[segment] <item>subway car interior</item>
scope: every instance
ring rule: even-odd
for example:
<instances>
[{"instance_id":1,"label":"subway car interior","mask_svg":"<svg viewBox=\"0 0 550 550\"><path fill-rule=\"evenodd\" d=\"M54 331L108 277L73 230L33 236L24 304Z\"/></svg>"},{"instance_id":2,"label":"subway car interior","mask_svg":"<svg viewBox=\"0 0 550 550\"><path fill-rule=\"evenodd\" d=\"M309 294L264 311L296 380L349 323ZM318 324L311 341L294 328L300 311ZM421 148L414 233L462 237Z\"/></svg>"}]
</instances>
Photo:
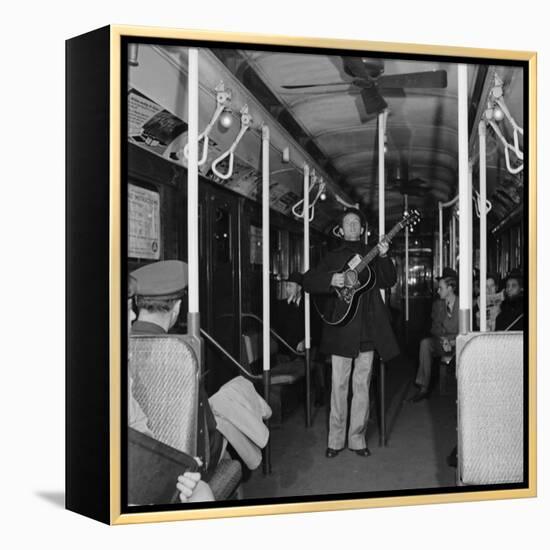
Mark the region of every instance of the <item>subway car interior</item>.
<instances>
[{"instance_id":1,"label":"subway car interior","mask_svg":"<svg viewBox=\"0 0 550 550\"><path fill-rule=\"evenodd\" d=\"M145 41L128 44L125 163L128 207L127 273L137 273L150 264L175 260L185 262L188 277L179 312L167 335L187 337L194 354L198 378L214 410L213 396L236 377L247 380L272 411L262 419L267 435L257 444L259 460L243 457L228 437L223 452L225 471L214 475L211 482L215 500L249 500L308 496L394 493L472 486L522 483L525 479L525 370L523 333L527 330L527 258L524 244L528 198L523 159L526 106L525 66L517 63L359 52L287 50L275 47L219 47L216 43L196 48L180 42L149 43ZM327 440L334 401L333 360L322 343L333 321L341 330L354 321L368 293L379 295L400 352L385 360L375 345L367 404L364 453L338 449L331 455ZM324 299L308 288L308 276L348 238L342 223L359 210L361 246L373 254L355 256L341 266L350 295L332 289L330 296L352 309L346 318L327 319ZM383 261L377 255L390 259L396 279L386 288L381 281L361 295L348 273L364 284L357 267ZM455 307L458 330L447 339L434 331L436 301ZM432 350L429 377L419 383L421 359L435 337L439 353ZM189 441L200 437L200 410L184 409L193 419ZM153 409L146 390L135 397L147 415ZM346 416L356 389L352 374L346 399ZM180 449L195 456L198 444L195 440ZM158 440L173 446L169 436L159 427ZM152 365L162 384L162 370ZM507 308L515 297L512 314Z\"/></svg>"}]
</instances>

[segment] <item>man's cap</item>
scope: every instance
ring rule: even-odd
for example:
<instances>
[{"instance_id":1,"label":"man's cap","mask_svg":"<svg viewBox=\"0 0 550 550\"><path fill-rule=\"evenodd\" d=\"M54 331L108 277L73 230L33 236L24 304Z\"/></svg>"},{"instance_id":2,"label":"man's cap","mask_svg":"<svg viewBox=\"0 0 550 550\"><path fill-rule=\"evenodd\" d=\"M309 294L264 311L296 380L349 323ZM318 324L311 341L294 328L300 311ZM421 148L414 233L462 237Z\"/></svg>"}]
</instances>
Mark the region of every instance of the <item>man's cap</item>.
<instances>
[{"instance_id":1,"label":"man's cap","mask_svg":"<svg viewBox=\"0 0 550 550\"><path fill-rule=\"evenodd\" d=\"M443 271L441 276L436 277L436 280L440 281L438 280L445 278L451 278L458 279L458 275L456 271L453 269L449 267L445 267L444 266Z\"/></svg>"},{"instance_id":2,"label":"man's cap","mask_svg":"<svg viewBox=\"0 0 550 550\"><path fill-rule=\"evenodd\" d=\"M298 284L303 287L303 276L300 272L294 271L296 272L291 273L288 278L288 282L293 282Z\"/></svg>"},{"instance_id":3,"label":"man's cap","mask_svg":"<svg viewBox=\"0 0 550 550\"><path fill-rule=\"evenodd\" d=\"M340 227L342 227L343 221L345 217L349 214L353 214L359 217L362 226L366 226L366 218L362 212L359 209L350 207L345 209L340 216L339 220L338 221Z\"/></svg>"},{"instance_id":4,"label":"man's cap","mask_svg":"<svg viewBox=\"0 0 550 550\"><path fill-rule=\"evenodd\" d=\"M136 294L139 296L169 299L176 299L183 295L188 283L188 271L186 263L178 260L169 260L152 263L134 270L131 274L137 281L137 289Z\"/></svg>"}]
</instances>

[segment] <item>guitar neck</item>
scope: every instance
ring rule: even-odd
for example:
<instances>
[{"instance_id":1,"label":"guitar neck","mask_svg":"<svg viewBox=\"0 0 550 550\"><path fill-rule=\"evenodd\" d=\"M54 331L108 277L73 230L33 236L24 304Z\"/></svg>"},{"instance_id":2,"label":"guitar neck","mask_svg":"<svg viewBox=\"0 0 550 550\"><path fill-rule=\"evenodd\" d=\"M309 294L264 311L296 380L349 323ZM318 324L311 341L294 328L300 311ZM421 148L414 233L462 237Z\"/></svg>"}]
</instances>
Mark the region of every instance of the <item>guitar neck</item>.
<instances>
[{"instance_id":1,"label":"guitar neck","mask_svg":"<svg viewBox=\"0 0 550 550\"><path fill-rule=\"evenodd\" d=\"M355 268L357 273L361 272L366 266L370 264L375 257L379 254L379 249L377 245L365 255L361 261ZM387 241L391 241L394 236L401 230L403 226L403 222L399 222L386 234L385 239Z\"/></svg>"}]
</instances>

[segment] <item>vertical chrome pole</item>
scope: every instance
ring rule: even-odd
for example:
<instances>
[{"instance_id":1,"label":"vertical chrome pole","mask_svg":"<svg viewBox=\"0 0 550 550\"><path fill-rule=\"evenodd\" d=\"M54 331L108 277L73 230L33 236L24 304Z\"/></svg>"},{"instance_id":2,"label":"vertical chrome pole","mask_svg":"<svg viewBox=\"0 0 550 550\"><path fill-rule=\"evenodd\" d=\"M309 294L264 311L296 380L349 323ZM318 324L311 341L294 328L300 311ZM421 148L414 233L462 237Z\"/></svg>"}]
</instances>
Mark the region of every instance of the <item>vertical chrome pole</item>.
<instances>
[{"instance_id":1,"label":"vertical chrome pole","mask_svg":"<svg viewBox=\"0 0 550 550\"><path fill-rule=\"evenodd\" d=\"M378 170L379 180L378 191L379 199L378 203L379 225L379 239L385 234L385 152L384 148L385 124L385 119L386 113L383 112L378 115L379 130L378 135ZM384 299L384 292L381 288L382 296Z\"/></svg>"},{"instance_id":2,"label":"vertical chrome pole","mask_svg":"<svg viewBox=\"0 0 550 550\"><path fill-rule=\"evenodd\" d=\"M405 286L405 320L407 324L407 334L408 332L409 310L409 287L408 283L409 273L409 228L408 224L405 228L405 276L404 280ZM406 194L404 195L405 207L405 212L408 213L408 195Z\"/></svg>"},{"instance_id":3,"label":"vertical chrome pole","mask_svg":"<svg viewBox=\"0 0 550 550\"><path fill-rule=\"evenodd\" d=\"M451 211L451 240L450 244L451 246L450 250L451 258L451 267L456 270L456 243L457 239L456 222L456 216L452 209Z\"/></svg>"},{"instance_id":4,"label":"vertical chrome pole","mask_svg":"<svg viewBox=\"0 0 550 550\"><path fill-rule=\"evenodd\" d=\"M479 121L479 176L480 198L479 210L480 218L480 299L479 307L480 315L480 331L487 331L487 294L486 290L487 270L487 229L486 188L486 124L484 120Z\"/></svg>"},{"instance_id":5,"label":"vertical chrome pole","mask_svg":"<svg viewBox=\"0 0 550 550\"><path fill-rule=\"evenodd\" d=\"M385 234L385 157L384 142L385 132L386 112L381 112L378 117L379 130L378 135L378 163L379 184L378 188L379 196L378 212L379 216L379 239ZM379 394L380 398L380 445L385 446L386 441L385 426L385 367L384 363L380 358ZM380 289L383 301L385 299L385 289Z\"/></svg>"},{"instance_id":6,"label":"vertical chrome pole","mask_svg":"<svg viewBox=\"0 0 550 550\"><path fill-rule=\"evenodd\" d=\"M468 236L468 243L466 248L469 252L469 261L470 269L469 273L470 289L470 296L469 301L470 305L469 309L470 315L470 322L469 324L470 330L473 330L473 257L473 214L474 208L472 203L473 197L473 164L469 162L468 169L468 180L470 200L470 207L467 212L468 216L468 226L470 229Z\"/></svg>"},{"instance_id":7,"label":"vertical chrome pole","mask_svg":"<svg viewBox=\"0 0 550 550\"><path fill-rule=\"evenodd\" d=\"M460 257L459 274L459 334L469 333L471 326L470 321L472 293L472 274L471 237L472 231L471 222L472 194L469 170L468 147L468 77L466 64L458 64L458 147L459 189L459 253Z\"/></svg>"},{"instance_id":8,"label":"vertical chrome pole","mask_svg":"<svg viewBox=\"0 0 550 550\"><path fill-rule=\"evenodd\" d=\"M441 278L443 270L443 210L441 200L438 204L439 222L439 237L438 235L439 243L438 274Z\"/></svg>"},{"instance_id":9,"label":"vertical chrome pole","mask_svg":"<svg viewBox=\"0 0 550 550\"><path fill-rule=\"evenodd\" d=\"M270 168L269 163L270 141L270 134L268 126L264 125L262 127L262 293L263 315L263 368L264 398L269 405L270 383L270 233L269 204L269 190ZM269 473L271 470L270 455L270 442L267 443L264 455L264 473Z\"/></svg>"},{"instance_id":10,"label":"vertical chrome pole","mask_svg":"<svg viewBox=\"0 0 550 550\"><path fill-rule=\"evenodd\" d=\"M198 95L198 86L199 68L198 49L190 47L189 52L188 97L188 158L187 181L188 188L187 207L188 253L188 298L189 302L188 319L188 332L192 336L200 339L199 296L199 256L198 252L199 246L198 223L198 110L199 106Z\"/></svg>"},{"instance_id":11,"label":"vertical chrome pole","mask_svg":"<svg viewBox=\"0 0 550 550\"><path fill-rule=\"evenodd\" d=\"M304 321L305 329L304 333L305 355L306 393L306 427L311 426L311 366L310 347L311 343L310 338L310 298L309 293L304 292ZM309 211L309 199L310 171L309 167L306 163L304 166L303 189L303 222L304 244L304 272L308 272L310 265L310 252Z\"/></svg>"}]
</instances>

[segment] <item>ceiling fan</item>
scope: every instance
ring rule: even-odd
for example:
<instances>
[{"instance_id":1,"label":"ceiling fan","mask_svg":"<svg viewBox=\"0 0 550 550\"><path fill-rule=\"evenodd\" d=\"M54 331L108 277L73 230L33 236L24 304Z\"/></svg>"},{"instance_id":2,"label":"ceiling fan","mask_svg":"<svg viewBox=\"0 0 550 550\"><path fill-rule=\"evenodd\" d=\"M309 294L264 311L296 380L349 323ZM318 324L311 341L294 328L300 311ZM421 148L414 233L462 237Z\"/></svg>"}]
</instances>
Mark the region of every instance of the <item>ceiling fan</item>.
<instances>
[{"instance_id":1,"label":"ceiling fan","mask_svg":"<svg viewBox=\"0 0 550 550\"><path fill-rule=\"evenodd\" d=\"M301 89L325 86L349 86L358 90L367 114L381 113L388 105L383 97L406 97L404 88L413 88L417 89L430 88L447 88L447 74L445 70L439 70L389 75L384 75L384 61L380 59L361 57L342 57L344 72L353 79L346 82L339 82L306 84L286 85L280 86L284 89Z\"/></svg>"}]
</instances>

